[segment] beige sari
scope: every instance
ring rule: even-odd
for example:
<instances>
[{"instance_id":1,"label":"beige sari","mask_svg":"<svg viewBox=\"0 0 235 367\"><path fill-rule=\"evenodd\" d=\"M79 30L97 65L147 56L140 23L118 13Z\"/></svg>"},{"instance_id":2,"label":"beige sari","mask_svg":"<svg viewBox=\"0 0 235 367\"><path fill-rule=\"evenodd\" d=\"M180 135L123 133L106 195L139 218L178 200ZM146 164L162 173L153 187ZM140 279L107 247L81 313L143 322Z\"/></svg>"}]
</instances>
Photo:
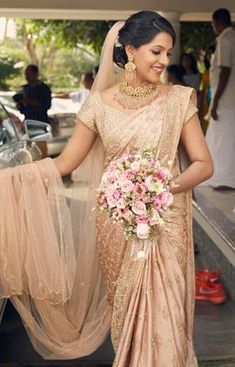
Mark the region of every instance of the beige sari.
<instances>
[{"instance_id":1,"label":"beige sari","mask_svg":"<svg viewBox=\"0 0 235 367\"><path fill-rule=\"evenodd\" d=\"M70 359L90 354L100 346L107 336L111 325L112 339L116 354L114 366L123 367L196 367L197 363L192 346L192 331L194 307L194 267L191 226L191 193L185 192L175 195L175 210L166 216L166 223L153 241L126 241L120 228L110 222L106 216L92 211L95 200L95 188L99 183L101 175L109 160L119 156L127 147L134 145L138 148L152 147L156 148L156 159L173 161L173 173L176 177L179 173L177 152L182 128L197 110L191 99L192 89L175 85L163 96L128 116L104 104L98 91L92 94L79 113L79 119L99 136L85 163L77 172L77 182L83 190L80 197L64 194L61 179L52 160L48 159L40 162L0 171L0 187L3 197L0 209L0 298L10 298L22 318L35 349L46 359ZM78 209L75 213L73 207Z\"/></svg>"},{"instance_id":2,"label":"beige sari","mask_svg":"<svg viewBox=\"0 0 235 367\"><path fill-rule=\"evenodd\" d=\"M97 241L100 263L105 283L107 288L108 300L112 310L111 334L116 356L113 366L122 367L171 367L196 367L197 363L192 344L192 332L194 308L194 265L191 222L191 192L183 192L174 196L174 211L166 216L166 225L160 229L157 237L152 241L126 241L120 228L110 222L109 218L104 214L98 214L97 223ZM106 105L102 100L99 92L94 93L79 113L79 118L91 129L100 136L105 150L105 166L107 166L107 158L113 159L119 156L127 147L134 146L140 149L153 146L156 150L156 159L173 161L173 173L176 177L179 173L178 156L177 152L182 128L197 110L191 97L193 93L191 88L173 86L166 95L156 100L149 106L144 107L128 115ZM145 256L139 257L139 250L144 250Z\"/></svg>"}]
</instances>

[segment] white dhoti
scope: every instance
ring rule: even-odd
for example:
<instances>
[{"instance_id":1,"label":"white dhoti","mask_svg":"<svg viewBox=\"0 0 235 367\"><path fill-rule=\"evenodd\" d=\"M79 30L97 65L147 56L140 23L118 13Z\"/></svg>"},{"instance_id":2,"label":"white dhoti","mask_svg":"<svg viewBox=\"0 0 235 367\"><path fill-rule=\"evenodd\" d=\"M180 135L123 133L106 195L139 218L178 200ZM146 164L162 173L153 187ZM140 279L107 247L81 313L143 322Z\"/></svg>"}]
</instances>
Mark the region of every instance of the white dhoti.
<instances>
[{"instance_id":1,"label":"white dhoti","mask_svg":"<svg viewBox=\"0 0 235 367\"><path fill-rule=\"evenodd\" d=\"M218 113L219 119L216 121L211 118L209 124L206 136L206 140L214 163L214 174L209 180L205 181L202 185L217 187L220 186L227 186L235 189L235 108L219 108Z\"/></svg>"}]
</instances>

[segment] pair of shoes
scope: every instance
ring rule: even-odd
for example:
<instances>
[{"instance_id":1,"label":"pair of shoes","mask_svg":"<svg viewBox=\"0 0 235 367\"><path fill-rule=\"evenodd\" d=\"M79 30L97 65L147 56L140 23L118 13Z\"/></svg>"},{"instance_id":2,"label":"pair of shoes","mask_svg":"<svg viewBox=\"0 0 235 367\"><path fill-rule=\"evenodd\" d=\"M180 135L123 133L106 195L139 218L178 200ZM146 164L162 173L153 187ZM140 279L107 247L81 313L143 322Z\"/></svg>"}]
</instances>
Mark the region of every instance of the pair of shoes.
<instances>
[{"instance_id":1,"label":"pair of shoes","mask_svg":"<svg viewBox=\"0 0 235 367\"><path fill-rule=\"evenodd\" d=\"M221 304L225 302L226 300L226 295L224 287L221 281L221 276L220 271L216 270L212 271L211 272L206 269L204 270L200 270L196 272L196 292L195 299L197 300L204 301L208 301L214 304Z\"/></svg>"},{"instance_id":2,"label":"pair of shoes","mask_svg":"<svg viewBox=\"0 0 235 367\"><path fill-rule=\"evenodd\" d=\"M221 283L221 274L220 270L216 269L212 271L210 271L207 269L200 269L196 271L196 278L201 280L202 281L210 280L210 282L215 283Z\"/></svg>"}]
</instances>

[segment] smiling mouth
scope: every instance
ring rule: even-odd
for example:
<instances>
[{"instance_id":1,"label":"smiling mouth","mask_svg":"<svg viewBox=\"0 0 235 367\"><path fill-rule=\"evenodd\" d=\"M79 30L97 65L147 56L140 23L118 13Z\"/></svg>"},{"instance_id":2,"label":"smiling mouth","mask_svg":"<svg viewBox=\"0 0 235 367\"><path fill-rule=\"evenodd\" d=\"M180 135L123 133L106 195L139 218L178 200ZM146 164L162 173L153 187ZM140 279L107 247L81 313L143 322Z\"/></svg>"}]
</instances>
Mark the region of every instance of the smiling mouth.
<instances>
[{"instance_id":1,"label":"smiling mouth","mask_svg":"<svg viewBox=\"0 0 235 367\"><path fill-rule=\"evenodd\" d=\"M154 66L156 67L152 67L153 70L158 72L162 72L164 69L164 67L160 67Z\"/></svg>"}]
</instances>

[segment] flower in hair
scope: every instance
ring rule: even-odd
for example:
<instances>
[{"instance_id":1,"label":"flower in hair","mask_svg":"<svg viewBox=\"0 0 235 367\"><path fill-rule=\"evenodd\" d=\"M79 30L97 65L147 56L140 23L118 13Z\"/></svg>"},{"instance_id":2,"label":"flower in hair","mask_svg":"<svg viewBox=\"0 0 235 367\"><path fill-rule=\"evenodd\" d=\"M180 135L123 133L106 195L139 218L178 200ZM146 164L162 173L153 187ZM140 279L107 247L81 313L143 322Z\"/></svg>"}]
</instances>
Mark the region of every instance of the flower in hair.
<instances>
[{"instance_id":1,"label":"flower in hair","mask_svg":"<svg viewBox=\"0 0 235 367\"><path fill-rule=\"evenodd\" d=\"M123 46L119 41L119 39L117 36L115 43L115 47L119 48Z\"/></svg>"}]
</instances>

